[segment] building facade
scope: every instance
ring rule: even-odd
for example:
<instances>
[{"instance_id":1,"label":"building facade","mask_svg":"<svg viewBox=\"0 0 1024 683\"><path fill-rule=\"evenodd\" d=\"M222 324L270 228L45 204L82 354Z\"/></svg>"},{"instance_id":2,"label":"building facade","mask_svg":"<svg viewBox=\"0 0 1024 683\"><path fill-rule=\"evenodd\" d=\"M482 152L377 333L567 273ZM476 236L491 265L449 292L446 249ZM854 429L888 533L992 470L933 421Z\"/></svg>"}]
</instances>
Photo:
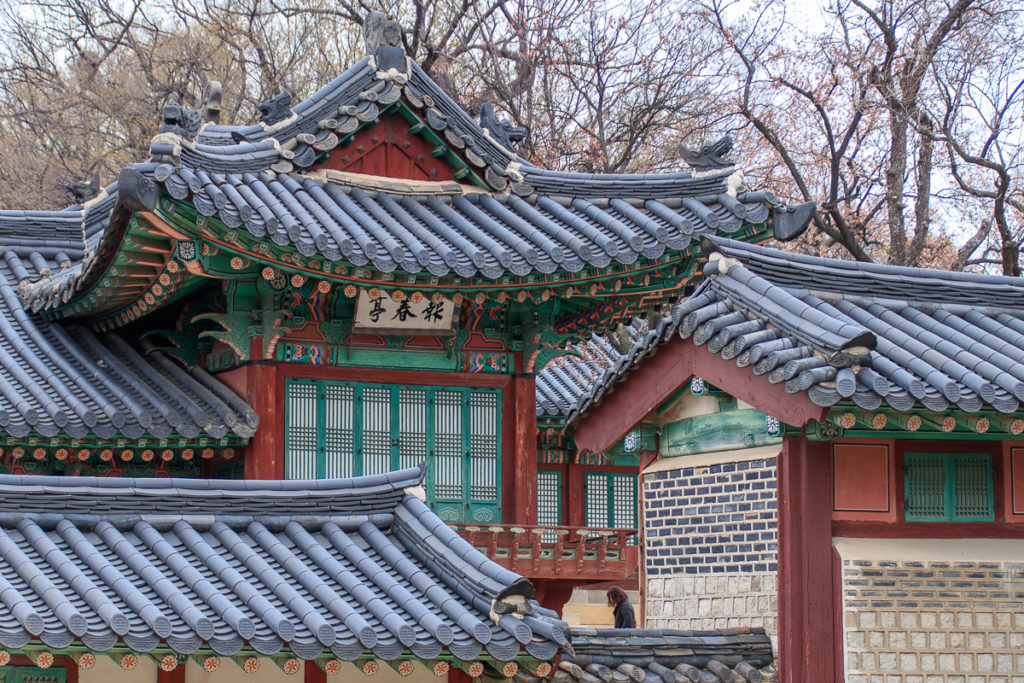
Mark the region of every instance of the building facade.
<instances>
[{"instance_id":1,"label":"building facade","mask_svg":"<svg viewBox=\"0 0 1024 683\"><path fill-rule=\"evenodd\" d=\"M777 641L781 680L915 681L1015 680L1024 668L1018 648L1024 635L1020 618L1022 453L1024 366L1024 286L1017 279L853 263L790 254L711 237L705 243L705 283L573 405L568 420L578 448L600 451L641 424L660 431L659 457L643 470L647 623L668 627L726 627L737 619L763 624Z\"/></svg>"}]
</instances>

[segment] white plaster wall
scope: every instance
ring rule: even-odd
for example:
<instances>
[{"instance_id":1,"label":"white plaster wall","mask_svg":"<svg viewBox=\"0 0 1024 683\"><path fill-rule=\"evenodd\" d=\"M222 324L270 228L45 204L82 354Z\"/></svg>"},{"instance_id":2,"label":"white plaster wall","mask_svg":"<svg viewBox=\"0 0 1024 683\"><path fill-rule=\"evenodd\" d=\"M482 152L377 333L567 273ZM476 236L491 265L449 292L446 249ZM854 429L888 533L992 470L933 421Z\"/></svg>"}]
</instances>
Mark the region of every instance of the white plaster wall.
<instances>
[{"instance_id":1,"label":"white plaster wall","mask_svg":"<svg viewBox=\"0 0 1024 683\"><path fill-rule=\"evenodd\" d=\"M97 652L96 663L91 669L79 669L79 683L155 683L157 679L157 667L156 662L146 655L138 655L138 665L131 671L123 671L118 662L103 654Z\"/></svg>"}]
</instances>

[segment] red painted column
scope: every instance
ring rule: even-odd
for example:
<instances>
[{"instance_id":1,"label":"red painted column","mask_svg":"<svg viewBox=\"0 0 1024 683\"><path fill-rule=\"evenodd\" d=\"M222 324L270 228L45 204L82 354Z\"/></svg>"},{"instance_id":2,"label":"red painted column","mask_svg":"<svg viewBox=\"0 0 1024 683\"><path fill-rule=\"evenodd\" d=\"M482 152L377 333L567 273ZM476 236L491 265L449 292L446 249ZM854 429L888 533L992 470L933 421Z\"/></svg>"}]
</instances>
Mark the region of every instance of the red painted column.
<instances>
[{"instance_id":1,"label":"red painted column","mask_svg":"<svg viewBox=\"0 0 1024 683\"><path fill-rule=\"evenodd\" d=\"M566 508L564 519L564 525L580 527L585 525L585 493L584 470L581 465L570 462L567 467Z\"/></svg>"},{"instance_id":2,"label":"red painted column","mask_svg":"<svg viewBox=\"0 0 1024 683\"><path fill-rule=\"evenodd\" d=\"M245 451L245 479L269 479L276 480L284 478L284 431L283 384L279 380L276 363L257 363L249 366L246 398L249 403L260 416L260 424Z\"/></svg>"},{"instance_id":3,"label":"red painted column","mask_svg":"<svg viewBox=\"0 0 1024 683\"><path fill-rule=\"evenodd\" d=\"M531 374L517 374L513 376L512 384L514 399L514 434L513 449L515 488L515 524L536 525L537 510L536 501L537 457L536 395L535 375Z\"/></svg>"},{"instance_id":4,"label":"red painted column","mask_svg":"<svg viewBox=\"0 0 1024 683\"><path fill-rule=\"evenodd\" d=\"M315 661L306 661L304 664L304 683L326 683L326 674L324 670L317 665Z\"/></svg>"},{"instance_id":5,"label":"red painted column","mask_svg":"<svg viewBox=\"0 0 1024 683\"><path fill-rule=\"evenodd\" d=\"M179 661L178 666L170 671L165 671L161 668L157 666L157 683L185 683L186 661Z\"/></svg>"},{"instance_id":6,"label":"red painted column","mask_svg":"<svg viewBox=\"0 0 1024 683\"><path fill-rule=\"evenodd\" d=\"M779 670L781 683L795 683L836 681L836 642L834 626L833 561L831 528L830 443L811 442L802 437L786 437L778 461L779 606Z\"/></svg>"}]
</instances>

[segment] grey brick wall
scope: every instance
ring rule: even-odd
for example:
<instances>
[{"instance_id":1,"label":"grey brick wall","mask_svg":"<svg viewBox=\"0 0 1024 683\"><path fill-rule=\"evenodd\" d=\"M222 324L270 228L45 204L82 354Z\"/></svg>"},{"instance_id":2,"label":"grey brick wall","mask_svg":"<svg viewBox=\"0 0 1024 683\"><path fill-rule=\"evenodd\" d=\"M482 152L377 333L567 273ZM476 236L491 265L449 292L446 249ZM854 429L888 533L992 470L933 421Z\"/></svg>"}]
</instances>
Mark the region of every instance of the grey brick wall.
<instances>
[{"instance_id":1,"label":"grey brick wall","mask_svg":"<svg viewBox=\"0 0 1024 683\"><path fill-rule=\"evenodd\" d=\"M645 473L643 486L645 535L646 589L646 624L651 627L691 629L726 628L736 626L763 626L770 634L775 635L777 608L777 547L776 458L770 458L703 465Z\"/></svg>"},{"instance_id":2,"label":"grey brick wall","mask_svg":"<svg viewBox=\"0 0 1024 683\"><path fill-rule=\"evenodd\" d=\"M844 641L847 681L851 683L1024 683L1024 562L911 561L843 559ZM1021 541L1004 541L1010 545Z\"/></svg>"}]
</instances>

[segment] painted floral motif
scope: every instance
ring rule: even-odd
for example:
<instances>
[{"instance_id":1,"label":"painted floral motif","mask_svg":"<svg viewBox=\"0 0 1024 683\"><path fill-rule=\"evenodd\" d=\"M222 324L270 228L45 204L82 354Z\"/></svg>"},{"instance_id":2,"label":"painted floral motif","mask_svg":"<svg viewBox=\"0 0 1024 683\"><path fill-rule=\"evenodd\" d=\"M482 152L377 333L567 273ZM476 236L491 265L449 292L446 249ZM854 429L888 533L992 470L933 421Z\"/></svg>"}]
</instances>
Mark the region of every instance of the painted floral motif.
<instances>
[{"instance_id":1,"label":"painted floral motif","mask_svg":"<svg viewBox=\"0 0 1024 683\"><path fill-rule=\"evenodd\" d=\"M357 288L353 285L347 285L344 289L344 293L346 297L351 298L355 297L357 293Z\"/></svg>"},{"instance_id":2,"label":"painted floral motif","mask_svg":"<svg viewBox=\"0 0 1024 683\"><path fill-rule=\"evenodd\" d=\"M248 657L244 662L242 667L244 672L248 674L252 674L257 672L260 668L260 660L256 657Z\"/></svg>"},{"instance_id":3,"label":"painted floral motif","mask_svg":"<svg viewBox=\"0 0 1024 683\"><path fill-rule=\"evenodd\" d=\"M83 669L90 669L94 666L96 662L96 658L94 654L90 653L83 653L78 659L78 666Z\"/></svg>"},{"instance_id":4,"label":"painted floral motif","mask_svg":"<svg viewBox=\"0 0 1024 683\"><path fill-rule=\"evenodd\" d=\"M396 302L400 302L406 299L405 293L401 290L395 290L392 294L392 299Z\"/></svg>"},{"instance_id":5,"label":"painted floral motif","mask_svg":"<svg viewBox=\"0 0 1024 683\"><path fill-rule=\"evenodd\" d=\"M415 668L413 661L405 660L400 663L398 667L398 673L402 676L408 676L414 672Z\"/></svg>"},{"instance_id":6,"label":"painted floral motif","mask_svg":"<svg viewBox=\"0 0 1024 683\"><path fill-rule=\"evenodd\" d=\"M59 448L55 453L55 458L59 461L63 461L67 459L68 455L68 450L64 448Z\"/></svg>"},{"instance_id":7,"label":"painted floral motif","mask_svg":"<svg viewBox=\"0 0 1024 683\"><path fill-rule=\"evenodd\" d=\"M168 261L166 268L168 272L173 273L177 273L179 270L179 264L175 261Z\"/></svg>"},{"instance_id":8,"label":"painted floral motif","mask_svg":"<svg viewBox=\"0 0 1024 683\"><path fill-rule=\"evenodd\" d=\"M536 672L537 676L542 677L546 677L551 674L552 668L550 664L546 662L542 662L537 665Z\"/></svg>"},{"instance_id":9,"label":"painted floral motif","mask_svg":"<svg viewBox=\"0 0 1024 683\"><path fill-rule=\"evenodd\" d=\"M130 449L126 449L121 452L120 456L123 461L128 462L132 460L134 455Z\"/></svg>"},{"instance_id":10,"label":"painted floral motif","mask_svg":"<svg viewBox=\"0 0 1024 683\"><path fill-rule=\"evenodd\" d=\"M379 668L379 664L374 660L370 660L365 663L362 668L364 674L370 676L374 675L378 672Z\"/></svg>"},{"instance_id":11,"label":"painted floral motif","mask_svg":"<svg viewBox=\"0 0 1024 683\"><path fill-rule=\"evenodd\" d=\"M43 669L49 668L54 663L54 658L53 654L47 651L39 653L35 661L36 667Z\"/></svg>"},{"instance_id":12,"label":"painted floral motif","mask_svg":"<svg viewBox=\"0 0 1024 683\"><path fill-rule=\"evenodd\" d=\"M88 460L90 456L90 452L86 449L82 449L77 452L77 457L79 461L84 461Z\"/></svg>"},{"instance_id":13,"label":"painted floral motif","mask_svg":"<svg viewBox=\"0 0 1024 683\"><path fill-rule=\"evenodd\" d=\"M173 459L173 453L170 449L166 449L161 452L161 459L166 462Z\"/></svg>"},{"instance_id":14,"label":"painted floral motif","mask_svg":"<svg viewBox=\"0 0 1024 683\"><path fill-rule=\"evenodd\" d=\"M232 448L226 448L222 453L224 459L229 460L233 458L235 454L235 450Z\"/></svg>"},{"instance_id":15,"label":"painted floral motif","mask_svg":"<svg viewBox=\"0 0 1024 683\"><path fill-rule=\"evenodd\" d=\"M423 299L422 293L417 291L412 293L410 297L411 302L415 304L420 303Z\"/></svg>"},{"instance_id":16,"label":"painted floral motif","mask_svg":"<svg viewBox=\"0 0 1024 683\"><path fill-rule=\"evenodd\" d=\"M211 656L206 658L203 662L203 667L205 671L210 672L214 672L218 670L220 666L220 659L215 656Z\"/></svg>"},{"instance_id":17,"label":"painted floral motif","mask_svg":"<svg viewBox=\"0 0 1024 683\"><path fill-rule=\"evenodd\" d=\"M325 294L331 291L331 283L326 281L322 280L317 284L317 290L321 293Z\"/></svg>"},{"instance_id":18,"label":"painted floral motif","mask_svg":"<svg viewBox=\"0 0 1024 683\"><path fill-rule=\"evenodd\" d=\"M178 665L178 658L172 654L168 654L161 659L160 666L161 669L166 672L172 672Z\"/></svg>"},{"instance_id":19,"label":"painted floral motif","mask_svg":"<svg viewBox=\"0 0 1024 683\"><path fill-rule=\"evenodd\" d=\"M941 424L941 428L943 432L951 432L956 426L956 419L952 416L948 416L943 419Z\"/></svg>"},{"instance_id":20,"label":"painted floral motif","mask_svg":"<svg viewBox=\"0 0 1024 683\"><path fill-rule=\"evenodd\" d=\"M439 661L434 665L433 670L434 674L439 677L445 676L449 673L450 669L450 664L446 661Z\"/></svg>"},{"instance_id":21,"label":"painted floral motif","mask_svg":"<svg viewBox=\"0 0 1024 683\"><path fill-rule=\"evenodd\" d=\"M150 449L146 449L142 452L141 457L144 462L152 462L155 456L154 451Z\"/></svg>"},{"instance_id":22,"label":"painted floral motif","mask_svg":"<svg viewBox=\"0 0 1024 683\"><path fill-rule=\"evenodd\" d=\"M0 650L0 666L5 666L10 662L11 656L9 652L5 650Z\"/></svg>"},{"instance_id":23,"label":"painted floral motif","mask_svg":"<svg viewBox=\"0 0 1024 683\"><path fill-rule=\"evenodd\" d=\"M484 668L483 664L479 662L474 662L469 666L468 671L469 675L474 678L478 678L483 674Z\"/></svg>"},{"instance_id":24,"label":"painted floral motif","mask_svg":"<svg viewBox=\"0 0 1024 683\"><path fill-rule=\"evenodd\" d=\"M243 268L244 264L242 258L236 256L231 259L230 264L231 268L235 270L239 270Z\"/></svg>"},{"instance_id":25,"label":"painted floral motif","mask_svg":"<svg viewBox=\"0 0 1024 683\"><path fill-rule=\"evenodd\" d=\"M46 453L44 449L40 448L36 448L33 452L33 458L36 460L42 460L46 458Z\"/></svg>"},{"instance_id":26,"label":"painted floral motif","mask_svg":"<svg viewBox=\"0 0 1024 683\"><path fill-rule=\"evenodd\" d=\"M288 675L292 675L297 674L300 668L300 664L299 660L294 658L286 659L282 667L284 672Z\"/></svg>"},{"instance_id":27,"label":"painted floral motif","mask_svg":"<svg viewBox=\"0 0 1024 683\"><path fill-rule=\"evenodd\" d=\"M185 448L181 454L181 458L186 461L190 461L194 457L194 453L193 449Z\"/></svg>"},{"instance_id":28,"label":"painted floral motif","mask_svg":"<svg viewBox=\"0 0 1024 683\"><path fill-rule=\"evenodd\" d=\"M518 664L515 662L507 662L503 667L502 671L504 676L508 678L515 676L518 671Z\"/></svg>"},{"instance_id":29,"label":"painted floral motif","mask_svg":"<svg viewBox=\"0 0 1024 683\"><path fill-rule=\"evenodd\" d=\"M854 427L856 423L856 416L852 413L848 412L843 414L840 418L840 426L845 429L849 429Z\"/></svg>"},{"instance_id":30,"label":"painted floral motif","mask_svg":"<svg viewBox=\"0 0 1024 683\"><path fill-rule=\"evenodd\" d=\"M262 277L266 280L271 280L275 278L276 272L272 267L267 266L262 269L261 273Z\"/></svg>"},{"instance_id":31,"label":"painted floral motif","mask_svg":"<svg viewBox=\"0 0 1024 683\"><path fill-rule=\"evenodd\" d=\"M341 662L336 659L327 662L324 666L324 670L327 675L333 676L339 674L341 670Z\"/></svg>"},{"instance_id":32,"label":"painted floral motif","mask_svg":"<svg viewBox=\"0 0 1024 683\"><path fill-rule=\"evenodd\" d=\"M301 275L296 273L292 275L291 280L291 285L296 288L302 287L305 282L305 278Z\"/></svg>"},{"instance_id":33,"label":"painted floral motif","mask_svg":"<svg viewBox=\"0 0 1024 683\"><path fill-rule=\"evenodd\" d=\"M1016 419L1010 426L1010 430L1011 434L1015 435L1019 435L1024 432L1024 420Z\"/></svg>"},{"instance_id":34,"label":"painted floral motif","mask_svg":"<svg viewBox=\"0 0 1024 683\"><path fill-rule=\"evenodd\" d=\"M200 456L204 459L210 459L213 457L214 453L213 449L209 448L204 448Z\"/></svg>"},{"instance_id":35,"label":"painted floral motif","mask_svg":"<svg viewBox=\"0 0 1024 683\"><path fill-rule=\"evenodd\" d=\"M872 417L871 425L874 430L880 430L884 428L887 424L887 416L883 413L879 413Z\"/></svg>"},{"instance_id":36,"label":"painted floral motif","mask_svg":"<svg viewBox=\"0 0 1024 683\"><path fill-rule=\"evenodd\" d=\"M170 285L171 281L170 276L166 273L162 273L159 277L159 281L161 285L166 286Z\"/></svg>"},{"instance_id":37,"label":"painted floral motif","mask_svg":"<svg viewBox=\"0 0 1024 683\"><path fill-rule=\"evenodd\" d=\"M906 425L906 429L909 431L917 431L921 427L922 421L919 415L913 415L908 418Z\"/></svg>"},{"instance_id":38,"label":"painted floral motif","mask_svg":"<svg viewBox=\"0 0 1024 683\"><path fill-rule=\"evenodd\" d=\"M371 300L381 298L381 293L379 289L375 287L368 289L367 295Z\"/></svg>"},{"instance_id":39,"label":"painted floral motif","mask_svg":"<svg viewBox=\"0 0 1024 683\"><path fill-rule=\"evenodd\" d=\"M137 666L138 662L138 657L135 655L130 653L122 656L120 662L120 666L123 670L127 671L132 670Z\"/></svg>"},{"instance_id":40,"label":"painted floral motif","mask_svg":"<svg viewBox=\"0 0 1024 683\"><path fill-rule=\"evenodd\" d=\"M990 421L985 417L980 417L975 424L975 430L979 433L985 433L989 430L990 426Z\"/></svg>"}]
</instances>

